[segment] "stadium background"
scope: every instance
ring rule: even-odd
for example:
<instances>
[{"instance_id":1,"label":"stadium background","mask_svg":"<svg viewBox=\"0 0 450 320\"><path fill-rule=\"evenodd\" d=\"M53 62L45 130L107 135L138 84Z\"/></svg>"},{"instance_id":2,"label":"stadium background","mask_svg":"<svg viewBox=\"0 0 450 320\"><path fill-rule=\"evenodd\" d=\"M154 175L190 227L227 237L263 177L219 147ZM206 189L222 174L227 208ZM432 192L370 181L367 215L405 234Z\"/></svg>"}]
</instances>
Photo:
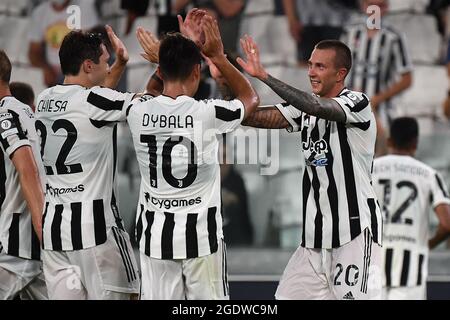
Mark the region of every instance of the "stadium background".
<instances>
[{"instance_id":1,"label":"stadium background","mask_svg":"<svg viewBox=\"0 0 450 320\"><path fill-rule=\"evenodd\" d=\"M238 246L229 245L228 259L232 298L251 299L272 299L279 278L290 256L299 243L302 223L301 192L301 176L304 164L301 160L298 136L289 134L283 130L279 132L279 172L275 175L261 175L261 164L241 164L234 166L243 178L247 192L250 222L253 230L252 245ZM389 15L383 18L405 34L409 51L414 64L412 87L395 100L400 115L414 116L418 119L421 133L417 157L442 173L447 185L450 180L450 125L442 110L442 105L448 94L449 84L445 62L448 34L439 32L436 17L426 12L427 0L391 0ZM248 0L242 15L239 34L250 34L260 46L262 60L271 74L300 89L309 90L309 82L306 69L296 67L296 44L290 36L287 20L280 9L280 0ZM28 38L32 9L40 1L32 0L0 0L0 49L5 49L13 64L12 81L28 82L33 88L37 96L45 87L41 70L31 66L28 57ZM126 13L121 7L120 0L95 1L101 22L109 24L115 29L128 48L130 56L126 77L126 90L132 92L142 92L154 68L141 58L139 45L134 34L136 27L141 26L155 33L157 28L156 10L152 2L146 15L136 19L132 32L124 36ZM139 173L127 127L121 127L118 141L119 165L119 192L120 208L129 232L133 232L134 216L139 187ZM444 243L430 253L428 288L429 299L442 298L450 299L450 245ZM269 104L282 101L261 82L252 81L260 95L262 104ZM434 213L430 212L431 227L436 228L437 222Z\"/></svg>"}]
</instances>

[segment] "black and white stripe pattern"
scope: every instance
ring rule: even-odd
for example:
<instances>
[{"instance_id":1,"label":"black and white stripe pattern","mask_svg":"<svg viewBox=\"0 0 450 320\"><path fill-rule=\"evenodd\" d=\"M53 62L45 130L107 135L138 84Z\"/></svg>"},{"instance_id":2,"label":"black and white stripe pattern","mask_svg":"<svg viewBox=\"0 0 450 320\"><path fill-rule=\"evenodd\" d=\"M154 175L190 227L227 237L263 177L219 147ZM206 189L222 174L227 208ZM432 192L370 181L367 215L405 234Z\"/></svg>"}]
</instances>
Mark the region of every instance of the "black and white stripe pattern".
<instances>
[{"instance_id":1,"label":"black and white stripe pattern","mask_svg":"<svg viewBox=\"0 0 450 320\"><path fill-rule=\"evenodd\" d=\"M369 228L376 242L381 243L382 222L380 209L375 200L376 196L371 184L371 173L376 132L374 118L367 96L344 89L339 96L335 99L346 113L347 123L339 123L316 118L302 113L294 107L287 105L275 105L280 111L290 124L289 131L300 131L301 145L305 158L306 165L303 178L303 227L302 246L309 248L336 248L344 245L357 237L365 228ZM297 120L302 116L302 121Z\"/></svg>"},{"instance_id":2,"label":"black and white stripe pattern","mask_svg":"<svg viewBox=\"0 0 450 320\"><path fill-rule=\"evenodd\" d=\"M13 153L18 149L24 146L30 147L34 157L41 180L41 185L43 188L44 174L44 169L41 162L39 150L40 150L39 141L35 128L35 119L29 106L25 105L12 97L5 97L1 100L0 115L0 205L1 210L0 215L0 239L6 253L10 255L27 259L40 260L40 246L31 221L31 216L22 192L18 174L16 168L10 159Z\"/></svg>"},{"instance_id":3,"label":"black and white stripe pattern","mask_svg":"<svg viewBox=\"0 0 450 320\"><path fill-rule=\"evenodd\" d=\"M385 271L385 286L390 287L400 287L421 286L426 282L427 272L427 267L424 262L427 261L427 255L398 248L397 249L391 248L385 248L385 263L384 267Z\"/></svg>"},{"instance_id":4,"label":"black and white stripe pattern","mask_svg":"<svg viewBox=\"0 0 450 320\"><path fill-rule=\"evenodd\" d=\"M179 215L169 212L164 212L144 211L144 205L140 204L140 212L137 218L136 235L140 250L147 256L160 259L189 259L214 253L218 250L221 237L218 231L222 228L219 224L222 218L220 213L215 206L208 209L206 213L190 213L186 215ZM180 243L184 243L184 247L180 248Z\"/></svg>"},{"instance_id":5,"label":"black and white stripe pattern","mask_svg":"<svg viewBox=\"0 0 450 320\"><path fill-rule=\"evenodd\" d=\"M432 210L441 205L450 205L447 188L439 174L434 169L410 156L404 155L388 155L374 160L373 179L373 184L385 218L383 234L385 283L386 287L405 287L421 285L426 282L428 262L428 247L430 222L429 215Z\"/></svg>"},{"instance_id":6,"label":"black and white stripe pattern","mask_svg":"<svg viewBox=\"0 0 450 320\"><path fill-rule=\"evenodd\" d=\"M118 247L127 276L128 283L131 283L138 279L138 272L133 262L134 261L132 255L133 254L130 250L127 244L127 240L124 236L123 231L116 227L112 227L113 236L116 243Z\"/></svg>"},{"instance_id":7,"label":"black and white stripe pattern","mask_svg":"<svg viewBox=\"0 0 450 320\"><path fill-rule=\"evenodd\" d=\"M107 231L113 226L123 230L123 224L118 210L116 177L117 165L117 133L116 122L126 121L126 107L131 104L134 94L118 92L107 88L97 87L87 89L77 85L60 85L45 90L39 95L36 116L43 139L43 159L45 167L53 169L51 173L47 173L47 186L46 201L48 205L43 226L43 245L46 250L68 251L85 249L104 243L107 237ZM58 109L52 107L52 101L60 101L64 106Z\"/></svg>"},{"instance_id":8,"label":"black and white stripe pattern","mask_svg":"<svg viewBox=\"0 0 450 320\"><path fill-rule=\"evenodd\" d=\"M229 286L228 279L227 260L226 245L224 241L222 240L221 239L222 253L222 280L223 286L224 296L229 296Z\"/></svg>"},{"instance_id":9,"label":"black and white stripe pattern","mask_svg":"<svg viewBox=\"0 0 450 320\"><path fill-rule=\"evenodd\" d=\"M372 236L370 233L369 229L365 229L364 232L364 253L363 262L364 260L362 275L362 279L360 291L365 294L367 294L368 285L368 281L370 273L370 268L372 249L373 239L372 241Z\"/></svg>"},{"instance_id":10,"label":"black and white stripe pattern","mask_svg":"<svg viewBox=\"0 0 450 320\"><path fill-rule=\"evenodd\" d=\"M408 53L403 35L389 27L382 27L373 37L369 38L366 27L366 22L359 24L354 24L346 27L342 39L349 47L352 52L353 58L353 66L347 79L347 85L351 89L363 92L371 97L384 90L394 81L398 75L412 71L412 63ZM389 107L391 102L387 101L385 106Z\"/></svg>"},{"instance_id":11,"label":"black and white stripe pattern","mask_svg":"<svg viewBox=\"0 0 450 320\"><path fill-rule=\"evenodd\" d=\"M47 202L45 207L43 219L43 245L45 249L58 251L73 250L78 250L102 244L107 240L107 227L105 219L105 208L103 200L98 199L88 203L77 202L66 204L62 204L52 205ZM93 220L90 224L83 223L83 218L88 211ZM70 236L63 230L70 227Z\"/></svg>"}]
</instances>

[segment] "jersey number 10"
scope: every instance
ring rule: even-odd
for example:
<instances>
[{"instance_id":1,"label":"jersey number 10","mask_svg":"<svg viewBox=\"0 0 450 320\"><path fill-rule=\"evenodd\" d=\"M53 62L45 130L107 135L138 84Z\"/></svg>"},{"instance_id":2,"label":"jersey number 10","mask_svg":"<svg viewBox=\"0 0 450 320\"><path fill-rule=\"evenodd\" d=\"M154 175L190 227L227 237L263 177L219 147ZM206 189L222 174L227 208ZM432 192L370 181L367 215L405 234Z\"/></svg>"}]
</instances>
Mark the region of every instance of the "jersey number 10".
<instances>
[{"instance_id":1,"label":"jersey number 10","mask_svg":"<svg viewBox=\"0 0 450 320\"><path fill-rule=\"evenodd\" d=\"M185 188L190 186L195 180L197 176L197 149L193 141L185 137L179 136L174 136L167 139L163 144L162 157L162 172L164 178L168 184L175 188ZM173 176L172 171L172 149L179 144L183 145L188 150L189 158L186 177L180 179ZM150 183L151 187L158 188L157 169L157 141L155 135L140 135L140 143L146 143L148 147L149 159Z\"/></svg>"}]
</instances>

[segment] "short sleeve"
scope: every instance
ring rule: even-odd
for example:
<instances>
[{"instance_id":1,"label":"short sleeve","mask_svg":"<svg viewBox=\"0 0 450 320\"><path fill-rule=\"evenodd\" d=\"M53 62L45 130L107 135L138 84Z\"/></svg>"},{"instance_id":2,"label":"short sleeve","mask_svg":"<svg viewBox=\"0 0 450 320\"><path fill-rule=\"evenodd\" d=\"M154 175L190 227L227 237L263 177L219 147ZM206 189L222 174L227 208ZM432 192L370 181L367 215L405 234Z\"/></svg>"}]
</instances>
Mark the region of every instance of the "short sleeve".
<instances>
[{"instance_id":1,"label":"short sleeve","mask_svg":"<svg viewBox=\"0 0 450 320\"><path fill-rule=\"evenodd\" d=\"M296 132L301 131L302 127L302 120L303 112L302 112L296 108L289 104L285 103L281 104L274 105L281 113L286 120L287 120L290 125L287 129L288 132Z\"/></svg>"},{"instance_id":2,"label":"short sleeve","mask_svg":"<svg viewBox=\"0 0 450 320\"><path fill-rule=\"evenodd\" d=\"M440 174L436 172L435 171L433 179L432 177L431 192L432 206L434 208L441 204L449 204L450 206L450 200L448 190Z\"/></svg>"},{"instance_id":3,"label":"short sleeve","mask_svg":"<svg viewBox=\"0 0 450 320\"><path fill-rule=\"evenodd\" d=\"M10 110L6 110L0 113L0 140L3 151L10 156L20 147L26 145L31 145L27 137L22 128L18 114Z\"/></svg>"},{"instance_id":4,"label":"short sleeve","mask_svg":"<svg viewBox=\"0 0 450 320\"><path fill-rule=\"evenodd\" d=\"M221 133L226 133L230 132L239 127L244 117L245 109L244 105L241 101L236 99L229 101L213 99L211 100L206 100L207 108L213 110L214 122L214 127Z\"/></svg>"},{"instance_id":5,"label":"short sleeve","mask_svg":"<svg viewBox=\"0 0 450 320\"><path fill-rule=\"evenodd\" d=\"M393 51L392 53L394 58L395 64L396 69L399 74L402 74L407 73L412 71L412 62L409 54L407 49L405 37L403 35L399 34L398 33L397 39L394 41L393 46Z\"/></svg>"},{"instance_id":6,"label":"short sleeve","mask_svg":"<svg viewBox=\"0 0 450 320\"><path fill-rule=\"evenodd\" d=\"M361 93L352 91L344 91L339 97L333 98L341 107L345 113L346 117L346 123L348 123L357 126L365 126L366 124L370 125L370 122L373 116L369 99L368 100L367 96Z\"/></svg>"},{"instance_id":7,"label":"short sleeve","mask_svg":"<svg viewBox=\"0 0 450 320\"><path fill-rule=\"evenodd\" d=\"M131 93L123 93L108 88L96 87L89 92L87 99L89 106L89 115L90 119L95 121L118 122L125 121L127 108L131 103L135 94Z\"/></svg>"}]
</instances>

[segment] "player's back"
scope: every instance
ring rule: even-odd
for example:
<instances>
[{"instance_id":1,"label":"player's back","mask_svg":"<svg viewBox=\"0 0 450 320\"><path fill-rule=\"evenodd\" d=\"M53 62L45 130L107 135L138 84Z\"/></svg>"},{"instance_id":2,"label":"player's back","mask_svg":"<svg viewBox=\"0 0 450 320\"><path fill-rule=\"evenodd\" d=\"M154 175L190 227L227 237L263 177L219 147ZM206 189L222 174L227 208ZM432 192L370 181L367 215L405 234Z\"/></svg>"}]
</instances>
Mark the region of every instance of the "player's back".
<instances>
[{"instance_id":1,"label":"player's back","mask_svg":"<svg viewBox=\"0 0 450 320\"><path fill-rule=\"evenodd\" d=\"M126 101L115 101L107 99L112 90L100 88L87 89L78 85L59 85L45 90L39 95L36 110L37 117L36 126L41 136L43 161L47 175L46 209L44 215L44 248L49 248L55 250L73 250L91 247L103 243L106 239L106 230L113 225L121 225L120 217L117 210L115 177L116 169L116 127L114 122L93 120L91 116L93 106L87 103L87 98L90 92L96 89L107 96L95 95L102 105L107 109L123 107Z\"/></svg>"},{"instance_id":2,"label":"player's back","mask_svg":"<svg viewBox=\"0 0 450 320\"><path fill-rule=\"evenodd\" d=\"M223 238L222 229L220 184L220 169L218 159L219 142L216 135L233 130L243 121L243 104L237 100L230 102L218 100L199 101L187 96L179 96L175 99L163 95L155 98L142 99L140 103L133 104L129 111L128 120L134 143L140 168L141 178L140 204L138 226L138 237L145 229L144 238L141 242L141 250L150 256L157 258L180 259L206 255L216 251L218 239Z\"/></svg>"},{"instance_id":3,"label":"player's back","mask_svg":"<svg viewBox=\"0 0 450 320\"><path fill-rule=\"evenodd\" d=\"M0 240L4 248L9 255L30 259L40 259L40 252L39 241L33 229L31 221L31 216L21 190L19 176L10 158L14 151L22 146L27 145L31 147L39 174L43 190L45 190L45 174L41 160L40 153L39 137L36 132L34 115L30 107L24 104L12 97L5 97L0 102L0 140L3 146L0 150L0 204L1 208L0 217Z\"/></svg>"},{"instance_id":4,"label":"player's back","mask_svg":"<svg viewBox=\"0 0 450 320\"><path fill-rule=\"evenodd\" d=\"M448 203L448 197L446 189L440 176L434 169L410 156L400 155L388 155L374 160L373 182L384 216L383 244L385 253L386 270L391 270L387 280L388 286L407 285L415 285L419 276L422 280L427 272L427 266L430 211L437 205L443 202Z\"/></svg>"},{"instance_id":5,"label":"player's back","mask_svg":"<svg viewBox=\"0 0 450 320\"><path fill-rule=\"evenodd\" d=\"M422 249L426 249L428 245L429 230L429 214L433 204L434 185L440 179L437 175L436 171L427 165L409 156L393 155L389 155L374 160L373 180L375 189L383 211L385 219L383 244L398 243L407 247L416 247Z\"/></svg>"}]
</instances>

